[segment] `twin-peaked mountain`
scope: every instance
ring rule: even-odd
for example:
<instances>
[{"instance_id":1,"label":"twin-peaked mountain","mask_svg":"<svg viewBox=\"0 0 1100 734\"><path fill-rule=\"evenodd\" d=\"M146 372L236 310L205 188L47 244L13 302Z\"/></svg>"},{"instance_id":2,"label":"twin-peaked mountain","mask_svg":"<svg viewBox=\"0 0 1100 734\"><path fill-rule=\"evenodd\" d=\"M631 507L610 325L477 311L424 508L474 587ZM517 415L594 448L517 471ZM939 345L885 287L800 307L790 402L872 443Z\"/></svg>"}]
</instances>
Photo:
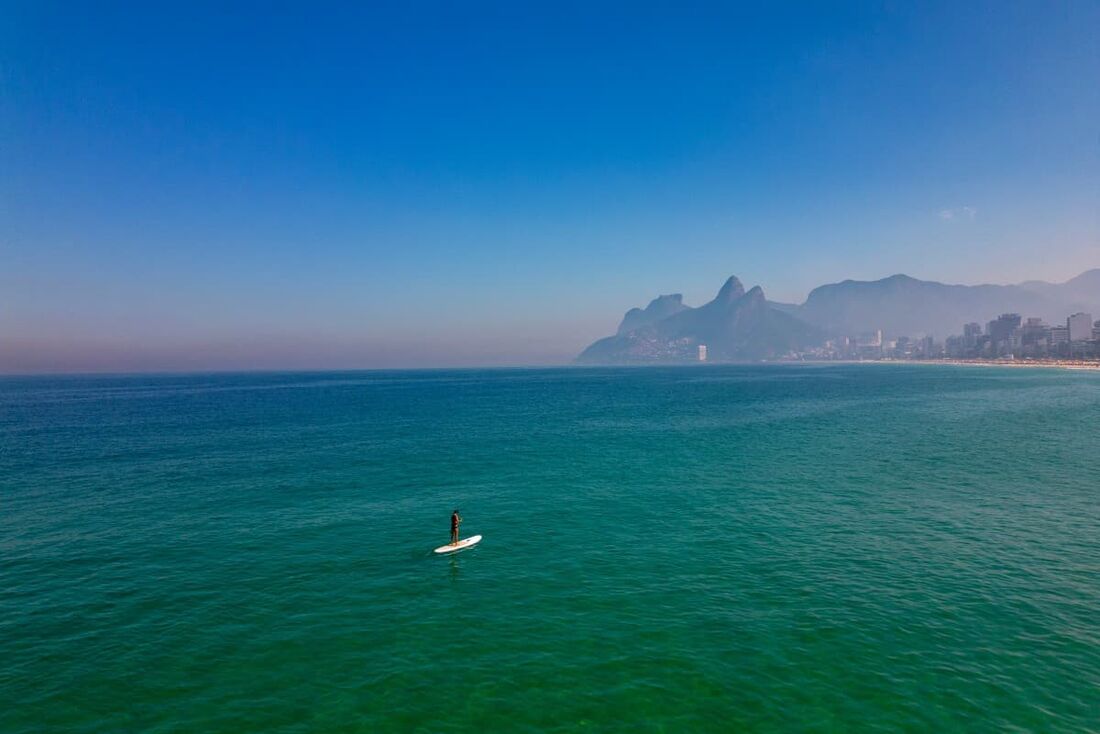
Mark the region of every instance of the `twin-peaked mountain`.
<instances>
[{"instance_id":1,"label":"twin-peaked mountain","mask_svg":"<svg viewBox=\"0 0 1100 734\"><path fill-rule=\"evenodd\" d=\"M635 308L628 311L615 335L599 340L590 346L578 357L578 361L590 363L619 363L696 360L699 345L706 345L709 359L720 361L756 360L780 356L790 351L819 343L823 337L820 330L771 306L759 285L746 292L738 279L730 276L713 301L697 308L684 305L680 294L661 296L651 302L644 310Z\"/></svg>"}]
</instances>

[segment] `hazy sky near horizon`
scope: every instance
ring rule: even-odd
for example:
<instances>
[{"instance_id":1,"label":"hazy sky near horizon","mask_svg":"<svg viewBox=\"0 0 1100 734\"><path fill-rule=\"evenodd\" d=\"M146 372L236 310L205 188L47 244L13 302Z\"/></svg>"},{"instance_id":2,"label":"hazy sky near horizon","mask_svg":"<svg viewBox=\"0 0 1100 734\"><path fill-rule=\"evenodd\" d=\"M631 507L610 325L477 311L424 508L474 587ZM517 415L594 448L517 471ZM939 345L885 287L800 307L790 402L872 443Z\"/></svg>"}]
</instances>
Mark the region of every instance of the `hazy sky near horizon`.
<instances>
[{"instance_id":1,"label":"hazy sky near horizon","mask_svg":"<svg viewBox=\"0 0 1100 734\"><path fill-rule=\"evenodd\" d=\"M692 305L710 298L730 273L777 300L801 301L813 286L846 278L871 279L897 273L961 283L1064 280L1100 262L1100 3L859 3L765 4L441 3L250 5L3 2L0 13L0 371L299 368L551 363L568 359L594 338L612 332L623 312L661 293L682 292Z\"/></svg>"}]
</instances>

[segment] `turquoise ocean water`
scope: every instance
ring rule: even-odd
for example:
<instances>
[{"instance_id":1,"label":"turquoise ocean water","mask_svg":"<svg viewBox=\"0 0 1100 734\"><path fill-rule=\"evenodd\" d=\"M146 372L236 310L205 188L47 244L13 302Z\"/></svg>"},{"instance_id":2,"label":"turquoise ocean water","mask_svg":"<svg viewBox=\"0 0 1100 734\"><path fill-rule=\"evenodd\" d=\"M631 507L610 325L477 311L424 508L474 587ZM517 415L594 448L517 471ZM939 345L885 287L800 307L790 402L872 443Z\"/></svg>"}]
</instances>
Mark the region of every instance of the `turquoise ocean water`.
<instances>
[{"instance_id":1,"label":"turquoise ocean water","mask_svg":"<svg viewBox=\"0 0 1100 734\"><path fill-rule=\"evenodd\" d=\"M0 732L21 732L1028 731L1100 732L1100 374L1042 370L852 365L113 377L5 378L0 388ZM454 557L435 557L454 507L462 508L464 535L484 534L482 545Z\"/></svg>"}]
</instances>

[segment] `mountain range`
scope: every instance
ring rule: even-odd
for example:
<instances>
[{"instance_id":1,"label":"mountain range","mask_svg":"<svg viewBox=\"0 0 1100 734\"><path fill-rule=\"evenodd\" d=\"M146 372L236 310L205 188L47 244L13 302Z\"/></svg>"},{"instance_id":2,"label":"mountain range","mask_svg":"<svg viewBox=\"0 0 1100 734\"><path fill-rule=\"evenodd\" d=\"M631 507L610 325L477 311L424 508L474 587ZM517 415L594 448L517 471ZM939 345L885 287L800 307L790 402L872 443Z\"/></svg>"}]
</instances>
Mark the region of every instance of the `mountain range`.
<instances>
[{"instance_id":1,"label":"mountain range","mask_svg":"<svg viewBox=\"0 0 1100 734\"><path fill-rule=\"evenodd\" d=\"M960 333L964 323L975 321L983 324L1002 313L1013 312L1042 318L1049 323L1063 323L1067 315L1084 310L1100 319L1100 269L1092 269L1064 283L1029 281L1015 285L953 285L921 280L900 274L873 281L847 280L814 288L802 305L768 302L758 285L746 292L738 278L731 276L713 300L695 309L683 303L681 294L660 295L643 308L632 308L625 314L615 334L594 342L577 357L580 363L615 363L695 361L699 345L707 345L709 359L717 361L748 361L772 358L793 350L820 344L826 337L853 336L881 329L885 337L934 335L939 338Z\"/></svg>"}]
</instances>

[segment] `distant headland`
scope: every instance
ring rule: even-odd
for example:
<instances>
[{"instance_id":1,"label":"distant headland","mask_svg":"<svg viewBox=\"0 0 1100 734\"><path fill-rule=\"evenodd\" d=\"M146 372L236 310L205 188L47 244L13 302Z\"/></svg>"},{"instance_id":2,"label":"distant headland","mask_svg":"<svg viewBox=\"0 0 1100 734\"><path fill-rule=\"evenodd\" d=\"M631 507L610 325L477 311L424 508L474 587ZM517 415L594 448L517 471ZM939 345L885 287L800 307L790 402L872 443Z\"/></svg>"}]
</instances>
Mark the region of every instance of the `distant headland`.
<instances>
[{"instance_id":1,"label":"distant headland","mask_svg":"<svg viewBox=\"0 0 1100 734\"><path fill-rule=\"evenodd\" d=\"M1077 360L1100 359L1100 321L1093 322L1093 315L1100 317L1100 269L1092 269L1064 283L1029 281L1014 285L950 285L900 274L874 281L848 280L815 288L801 305L768 302L760 285L746 291L736 276L729 277L712 301L695 308L683 303L680 293L656 296L646 307L627 310L615 334L596 341L577 357L579 363L604 364L716 361L725 362L785 359L907 359L911 358Z\"/></svg>"}]
</instances>

